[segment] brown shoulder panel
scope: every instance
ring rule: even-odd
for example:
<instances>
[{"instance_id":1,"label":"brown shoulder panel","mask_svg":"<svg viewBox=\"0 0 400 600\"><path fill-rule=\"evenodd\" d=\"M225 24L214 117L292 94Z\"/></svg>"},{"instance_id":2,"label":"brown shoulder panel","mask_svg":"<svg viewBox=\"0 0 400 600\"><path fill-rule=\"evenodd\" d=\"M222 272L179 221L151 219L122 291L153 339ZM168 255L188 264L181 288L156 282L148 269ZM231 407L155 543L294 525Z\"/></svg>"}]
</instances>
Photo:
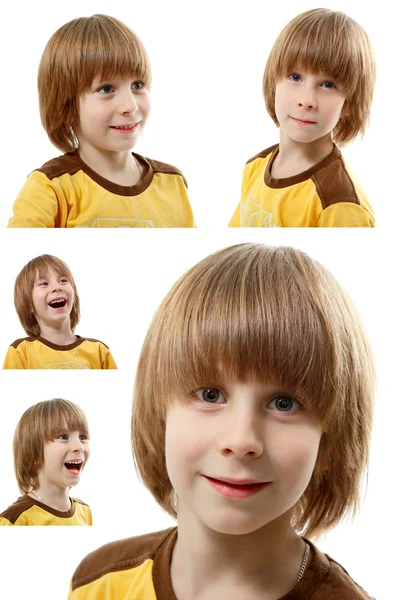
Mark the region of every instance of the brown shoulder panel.
<instances>
[{"instance_id":1,"label":"brown shoulder panel","mask_svg":"<svg viewBox=\"0 0 400 600\"><path fill-rule=\"evenodd\" d=\"M367 594L365 590L354 581L344 567L338 563L328 555L325 555L331 564L331 570L326 582L326 587L334 589L336 593L340 590L340 598L344 600L373 600L373 598ZM326 598L322 593L321 598Z\"/></svg>"},{"instance_id":2,"label":"brown shoulder panel","mask_svg":"<svg viewBox=\"0 0 400 600\"><path fill-rule=\"evenodd\" d=\"M71 584L73 590L92 582L109 573L133 568L138 566L148 559L152 559L159 548L170 534L175 531L175 527L169 529L137 537L129 538L110 543L87 555L77 568L73 576Z\"/></svg>"},{"instance_id":3,"label":"brown shoulder panel","mask_svg":"<svg viewBox=\"0 0 400 600\"><path fill-rule=\"evenodd\" d=\"M104 346L108 349L110 348L107 345L101 341L97 339L91 338L83 338L84 341L95 342L93 343L98 343Z\"/></svg>"},{"instance_id":4,"label":"brown shoulder panel","mask_svg":"<svg viewBox=\"0 0 400 600\"><path fill-rule=\"evenodd\" d=\"M75 152L65 154L47 162L40 168L34 170L44 174L50 180L60 177L65 174L73 175L82 169L82 162L76 150Z\"/></svg>"},{"instance_id":5,"label":"brown shoulder panel","mask_svg":"<svg viewBox=\"0 0 400 600\"><path fill-rule=\"evenodd\" d=\"M188 187L187 182L181 171L179 169L172 165L151 159L147 158L146 159L150 164L153 169L154 173L158 173L176 175L181 176L184 182L186 187Z\"/></svg>"},{"instance_id":6,"label":"brown shoulder panel","mask_svg":"<svg viewBox=\"0 0 400 600\"><path fill-rule=\"evenodd\" d=\"M354 185L346 168L341 154L337 159L330 163L324 168L317 171L312 177L322 204L323 210L336 203L343 202L355 203L359 205L360 201L357 195Z\"/></svg>"},{"instance_id":7,"label":"brown shoulder panel","mask_svg":"<svg viewBox=\"0 0 400 600\"><path fill-rule=\"evenodd\" d=\"M317 547L308 540L311 550L311 560L306 570L303 578L297 585L295 589L299 598L313 598L313 600L374 600L354 582L344 568L329 557L316 548Z\"/></svg>"},{"instance_id":8,"label":"brown shoulder panel","mask_svg":"<svg viewBox=\"0 0 400 600\"><path fill-rule=\"evenodd\" d=\"M276 144L262 151L248 160L246 163L247 165L258 158L265 158L274 151L278 148L279 144Z\"/></svg>"},{"instance_id":9,"label":"brown shoulder panel","mask_svg":"<svg viewBox=\"0 0 400 600\"><path fill-rule=\"evenodd\" d=\"M30 508L35 505L35 501L27 495L21 497L4 511L4 512L0 514L0 517L4 518L14 524L17 520L21 514Z\"/></svg>"},{"instance_id":10,"label":"brown shoulder panel","mask_svg":"<svg viewBox=\"0 0 400 600\"><path fill-rule=\"evenodd\" d=\"M14 347L16 349L21 343L25 341L32 342L36 340L38 338L30 337L24 337L26 338L21 338L14 341L10 346Z\"/></svg>"},{"instance_id":11,"label":"brown shoulder panel","mask_svg":"<svg viewBox=\"0 0 400 600\"><path fill-rule=\"evenodd\" d=\"M71 500L76 503L86 506L90 507L89 506L89 505L83 501L79 499L75 498L72 498L71 496Z\"/></svg>"}]
</instances>

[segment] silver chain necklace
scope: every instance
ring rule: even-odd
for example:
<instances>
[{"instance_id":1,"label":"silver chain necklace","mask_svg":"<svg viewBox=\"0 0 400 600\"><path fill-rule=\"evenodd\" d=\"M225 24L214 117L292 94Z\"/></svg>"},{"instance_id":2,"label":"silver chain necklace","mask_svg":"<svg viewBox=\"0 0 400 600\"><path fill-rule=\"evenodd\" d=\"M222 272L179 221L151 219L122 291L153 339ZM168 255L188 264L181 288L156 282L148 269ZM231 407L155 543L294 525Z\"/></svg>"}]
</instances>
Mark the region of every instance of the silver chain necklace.
<instances>
[{"instance_id":1,"label":"silver chain necklace","mask_svg":"<svg viewBox=\"0 0 400 600\"><path fill-rule=\"evenodd\" d=\"M305 542L305 551L304 549L303 557L299 572L297 581L299 582L303 577L307 563L310 549L309 543Z\"/></svg>"}]
</instances>

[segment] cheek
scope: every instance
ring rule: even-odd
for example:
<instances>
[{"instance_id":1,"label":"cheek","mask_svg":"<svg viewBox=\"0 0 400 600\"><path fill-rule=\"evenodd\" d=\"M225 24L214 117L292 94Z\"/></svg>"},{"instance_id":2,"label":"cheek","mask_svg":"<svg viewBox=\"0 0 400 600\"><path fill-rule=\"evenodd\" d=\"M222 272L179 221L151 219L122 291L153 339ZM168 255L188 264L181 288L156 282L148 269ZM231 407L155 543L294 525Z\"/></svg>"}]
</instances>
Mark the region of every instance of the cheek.
<instances>
[{"instance_id":1,"label":"cheek","mask_svg":"<svg viewBox=\"0 0 400 600\"><path fill-rule=\"evenodd\" d=\"M270 438L271 443L269 450L269 455L273 466L277 473L285 476L292 481L294 479L309 480L313 472L316 462L321 435L320 427L301 427L294 429L288 427L278 435Z\"/></svg>"},{"instance_id":2,"label":"cheek","mask_svg":"<svg viewBox=\"0 0 400 600\"><path fill-rule=\"evenodd\" d=\"M205 441L201 439L201 431L198 426L198 420L195 427L192 421L190 414L185 411L183 407L174 407L169 410L166 423L166 443L165 450L167 471L171 482L174 488L179 488L179 482L186 480L195 469L195 465L204 452Z\"/></svg>"},{"instance_id":3,"label":"cheek","mask_svg":"<svg viewBox=\"0 0 400 600\"><path fill-rule=\"evenodd\" d=\"M151 103L150 96L147 92L147 94L143 95L141 103L140 109L145 119L147 119L151 109Z\"/></svg>"}]
</instances>

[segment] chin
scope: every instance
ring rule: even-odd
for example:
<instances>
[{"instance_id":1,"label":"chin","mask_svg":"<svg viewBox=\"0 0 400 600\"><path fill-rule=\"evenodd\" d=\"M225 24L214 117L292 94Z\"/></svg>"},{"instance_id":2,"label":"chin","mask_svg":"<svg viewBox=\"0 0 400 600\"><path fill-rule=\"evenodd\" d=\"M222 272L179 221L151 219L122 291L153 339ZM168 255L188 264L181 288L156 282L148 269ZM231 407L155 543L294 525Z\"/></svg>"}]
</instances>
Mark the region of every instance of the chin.
<instances>
[{"instance_id":1,"label":"chin","mask_svg":"<svg viewBox=\"0 0 400 600\"><path fill-rule=\"evenodd\" d=\"M224 535L248 535L254 533L269 523L268 519L266 519L264 514L262 519L257 519L254 515L248 514L242 514L230 515L225 513L225 515L221 515L219 519L216 514L214 518L208 518L204 521L207 527L217 533Z\"/></svg>"}]
</instances>

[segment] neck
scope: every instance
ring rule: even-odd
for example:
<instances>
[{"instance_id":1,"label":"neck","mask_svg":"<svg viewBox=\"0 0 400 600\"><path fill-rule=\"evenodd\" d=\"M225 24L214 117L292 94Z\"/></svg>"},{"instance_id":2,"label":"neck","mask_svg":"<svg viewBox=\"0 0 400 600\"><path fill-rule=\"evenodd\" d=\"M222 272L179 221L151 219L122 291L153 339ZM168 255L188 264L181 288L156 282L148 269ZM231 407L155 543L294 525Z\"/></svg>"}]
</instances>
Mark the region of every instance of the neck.
<instances>
[{"instance_id":1,"label":"neck","mask_svg":"<svg viewBox=\"0 0 400 600\"><path fill-rule=\"evenodd\" d=\"M287 171L284 176L289 176L298 174L312 167L331 152L334 146L330 134L313 142L305 143L297 142L288 137L281 129L279 147L279 152L274 162L275 170L277 173L278 169Z\"/></svg>"},{"instance_id":2,"label":"neck","mask_svg":"<svg viewBox=\"0 0 400 600\"><path fill-rule=\"evenodd\" d=\"M103 150L84 144L80 144L78 148L79 157L94 171L106 179L122 185L133 185L140 180L140 169L135 158L130 151L116 152Z\"/></svg>"},{"instance_id":3,"label":"neck","mask_svg":"<svg viewBox=\"0 0 400 600\"><path fill-rule=\"evenodd\" d=\"M56 326L47 324L42 322L39 323L41 337L54 344L62 346L71 344L77 340L74 334L71 329L69 317L68 320L61 323Z\"/></svg>"},{"instance_id":4,"label":"neck","mask_svg":"<svg viewBox=\"0 0 400 600\"><path fill-rule=\"evenodd\" d=\"M178 599L187 597L200 598L216 598L229 596L228 591L240 589L244 593L234 598L262 597L266 599L282 597L296 585L305 547L304 542L294 531L290 524L290 515L286 513L271 523L251 533L242 535L220 534L194 519L192 515L181 514L179 509L178 540L172 556L171 575L174 588Z\"/></svg>"},{"instance_id":5,"label":"neck","mask_svg":"<svg viewBox=\"0 0 400 600\"><path fill-rule=\"evenodd\" d=\"M49 483L39 482L39 487L28 493L31 497L56 510L63 512L67 512L71 507L71 501L69 497L69 488L60 488Z\"/></svg>"}]
</instances>

